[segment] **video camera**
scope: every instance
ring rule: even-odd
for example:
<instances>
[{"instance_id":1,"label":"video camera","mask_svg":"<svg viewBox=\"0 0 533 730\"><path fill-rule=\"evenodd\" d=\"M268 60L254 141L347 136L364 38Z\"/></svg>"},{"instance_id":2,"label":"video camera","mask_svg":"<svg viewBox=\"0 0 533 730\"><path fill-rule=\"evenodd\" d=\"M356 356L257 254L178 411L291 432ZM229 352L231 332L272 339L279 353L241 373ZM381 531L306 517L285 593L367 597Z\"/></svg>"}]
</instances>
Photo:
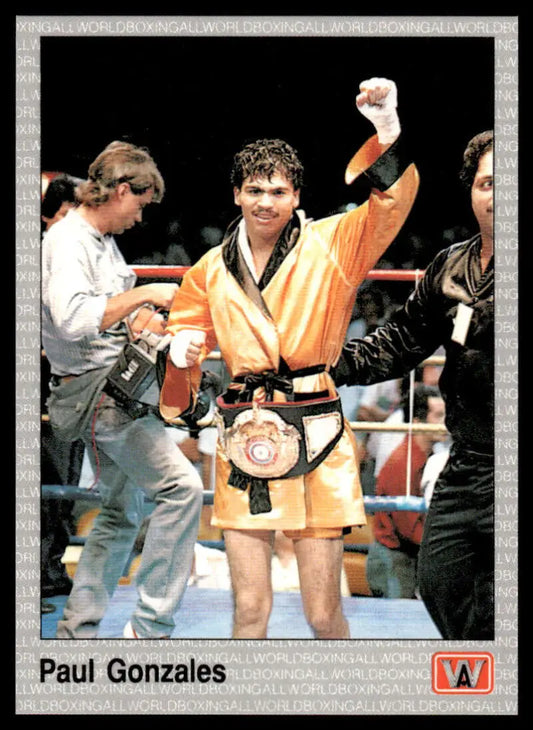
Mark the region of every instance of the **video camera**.
<instances>
[{"instance_id":1,"label":"video camera","mask_svg":"<svg viewBox=\"0 0 533 730\"><path fill-rule=\"evenodd\" d=\"M154 381L157 373L156 368L161 355L169 345L171 336L167 335L162 337L155 333L145 329L137 335L135 341L126 343L115 364L108 375L105 391L121 404L139 400L142 395Z\"/></svg>"}]
</instances>

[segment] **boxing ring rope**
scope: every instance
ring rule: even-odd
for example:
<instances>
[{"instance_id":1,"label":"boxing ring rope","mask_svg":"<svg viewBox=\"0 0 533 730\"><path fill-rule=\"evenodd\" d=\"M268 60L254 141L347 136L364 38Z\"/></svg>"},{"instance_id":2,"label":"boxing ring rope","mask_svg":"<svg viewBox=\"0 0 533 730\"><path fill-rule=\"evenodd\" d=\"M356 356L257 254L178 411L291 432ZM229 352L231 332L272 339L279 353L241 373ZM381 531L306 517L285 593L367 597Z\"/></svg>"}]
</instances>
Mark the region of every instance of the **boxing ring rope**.
<instances>
[{"instance_id":1,"label":"boxing ring rope","mask_svg":"<svg viewBox=\"0 0 533 730\"><path fill-rule=\"evenodd\" d=\"M149 265L134 265L130 266L139 278L154 278L156 277L165 279L170 278L175 279L183 277L190 267L186 266L159 265L155 266ZM415 281L423 275L423 270L393 269L375 269L367 272L366 279L378 281L388 281L409 282Z\"/></svg>"},{"instance_id":2,"label":"boxing ring rope","mask_svg":"<svg viewBox=\"0 0 533 730\"><path fill-rule=\"evenodd\" d=\"M401 423L388 425L382 422L364 421L359 421L355 422L348 422L353 431L360 432L395 432L399 433L420 432L447 433L446 427L438 424L431 424L421 423L411 424ZM49 415L43 414L40 419L44 423L49 423ZM208 429L213 426L207 426Z\"/></svg>"},{"instance_id":3,"label":"boxing ring rope","mask_svg":"<svg viewBox=\"0 0 533 730\"><path fill-rule=\"evenodd\" d=\"M444 356L432 356L423 361L422 365L431 365L440 366L444 365L445 360ZM218 351L212 351L207 357L206 359L211 360L221 360L221 353Z\"/></svg>"},{"instance_id":4,"label":"boxing ring rope","mask_svg":"<svg viewBox=\"0 0 533 730\"><path fill-rule=\"evenodd\" d=\"M376 497L365 494L364 499L365 507L369 512L412 511L426 512L427 508L423 497L394 497L390 496ZM41 494L44 499L51 500L78 500L96 503L100 502L99 492L95 489L90 489L67 485L42 485ZM205 489L203 493L203 504L209 506L214 504L214 490Z\"/></svg>"},{"instance_id":5,"label":"boxing ring rope","mask_svg":"<svg viewBox=\"0 0 533 730\"><path fill-rule=\"evenodd\" d=\"M365 513L409 511L423 513L427 513L427 505L423 497L405 496L396 497L390 496L382 496L378 497L363 495ZM55 500L60 501L64 500L88 502L96 508L100 502L100 496L97 490L63 485L41 485L41 497L45 500ZM355 542L345 542L343 549L345 553L360 553L367 554L369 545L365 543L360 544ZM218 540L197 539L202 546L225 551L224 539ZM203 506L211 506L214 502L214 490L203 490ZM86 536L69 535L69 545L76 546L83 546L86 541ZM150 501L145 497L145 503Z\"/></svg>"}]
</instances>

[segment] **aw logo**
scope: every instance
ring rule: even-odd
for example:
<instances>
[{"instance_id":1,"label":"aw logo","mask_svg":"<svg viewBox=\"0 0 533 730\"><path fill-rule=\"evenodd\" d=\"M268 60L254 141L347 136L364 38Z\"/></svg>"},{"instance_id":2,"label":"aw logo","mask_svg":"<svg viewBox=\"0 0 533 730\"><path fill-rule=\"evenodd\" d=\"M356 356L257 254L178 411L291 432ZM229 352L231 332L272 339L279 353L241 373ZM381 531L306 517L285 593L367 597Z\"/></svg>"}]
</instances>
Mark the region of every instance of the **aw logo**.
<instances>
[{"instance_id":1,"label":"aw logo","mask_svg":"<svg viewBox=\"0 0 533 730\"><path fill-rule=\"evenodd\" d=\"M474 652L468 653L449 653L443 652L432 655L432 687L434 692L441 694L490 694L494 687L494 657L489 653Z\"/></svg>"}]
</instances>

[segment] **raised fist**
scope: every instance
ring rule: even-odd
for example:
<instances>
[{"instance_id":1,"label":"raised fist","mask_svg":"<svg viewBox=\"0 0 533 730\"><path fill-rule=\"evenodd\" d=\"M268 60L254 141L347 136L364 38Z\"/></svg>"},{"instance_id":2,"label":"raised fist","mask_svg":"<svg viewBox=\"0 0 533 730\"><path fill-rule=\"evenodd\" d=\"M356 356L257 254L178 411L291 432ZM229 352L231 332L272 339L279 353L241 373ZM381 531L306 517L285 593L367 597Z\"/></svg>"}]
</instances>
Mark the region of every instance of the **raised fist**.
<instances>
[{"instance_id":1,"label":"raised fist","mask_svg":"<svg viewBox=\"0 0 533 730\"><path fill-rule=\"evenodd\" d=\"M392 144L400 134L400 125L397 110L397 89L394 82L384 78L374 77L360 83L360 92L356 98L356 105L360 112L373 123L378 135L379 142L383 144Z\"/></svg>"}]
</instances>

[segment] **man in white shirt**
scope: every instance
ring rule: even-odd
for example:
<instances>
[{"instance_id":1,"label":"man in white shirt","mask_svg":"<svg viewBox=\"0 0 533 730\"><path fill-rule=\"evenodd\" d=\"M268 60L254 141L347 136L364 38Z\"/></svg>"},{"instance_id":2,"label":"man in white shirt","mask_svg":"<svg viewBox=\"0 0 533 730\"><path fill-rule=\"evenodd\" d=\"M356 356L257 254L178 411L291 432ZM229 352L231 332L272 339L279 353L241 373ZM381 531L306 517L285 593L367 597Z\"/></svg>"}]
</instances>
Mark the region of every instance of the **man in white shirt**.
<instances>
[{"instance_id":1,"label":"man in white shirt","mask_svg":"<svg viewBox=\"0 0 533 730\"><path fill-rule=\"evenodd\" d=\"M135 287L135 275L127 265L113 237L141 221L144 206L162 199L164 183L148 151L118 141L108 146L89 167L88 180L78 188L79 206L54 225L43 239L42 341L52 372L48 405L50 420L57 435L68 440L84 439L101 497L101 509L86 542L62 619L58 623L57 638L94 639L109 601L129 557L143 517L145 497L155 502L137 576L138 602L124 632L124 638L156 638L169 637L174 627L174 616L190 574L202 503L202 481L194 468L177 447L157 412L158 389L156 380L131 404L107 393L109 375L130 340L129 333L138 325L162 333L164 321L152 308L169 309L177 287L174 283L153 283Z\"/></svg>"}]
</instances>

